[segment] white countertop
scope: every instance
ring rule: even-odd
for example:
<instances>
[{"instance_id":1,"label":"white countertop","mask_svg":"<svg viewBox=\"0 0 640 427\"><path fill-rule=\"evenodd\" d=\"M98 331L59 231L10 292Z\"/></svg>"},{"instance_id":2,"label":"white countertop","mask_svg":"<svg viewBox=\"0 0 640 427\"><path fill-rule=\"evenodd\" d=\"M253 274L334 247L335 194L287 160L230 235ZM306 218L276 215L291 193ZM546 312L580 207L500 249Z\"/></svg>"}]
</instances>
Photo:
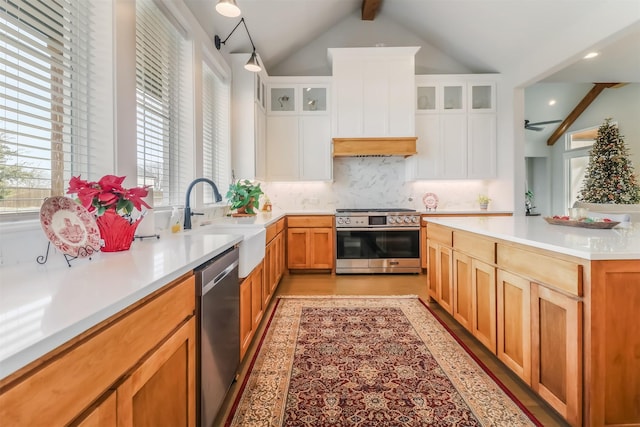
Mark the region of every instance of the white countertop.
<instances>
[{"instance_id":1,"label":"white countertop","mask_svg":"<svg viewBox=\"0 0 640 427\"><path fill-rule=\"evenodd\" d=\"M515 216L511 217L488 217L440 218L436 217L425 219L426 221L495 238L561 253L589 260L624 260L635 259L640 260L640 223L633 223L621 224L612 229L595 229L554 225L549 224L540 216Z\"/></svg>"},{"instance_id":2,"label":"white countertop","mask_svg":"<svg viewBox=\"0 0 640 427\"><path fill-rule=\"evenodd\" d=\"M129 251L110 253L98 253L89 258L73 260L70 268L61 260L63 256L52 249L47 264L23 264L0 268L0 378L3 378L99 323L226 250L242 240L242 236L235 235L190 232L162 235L160 239L135 240Z\"/></svg>"}]
</instances>

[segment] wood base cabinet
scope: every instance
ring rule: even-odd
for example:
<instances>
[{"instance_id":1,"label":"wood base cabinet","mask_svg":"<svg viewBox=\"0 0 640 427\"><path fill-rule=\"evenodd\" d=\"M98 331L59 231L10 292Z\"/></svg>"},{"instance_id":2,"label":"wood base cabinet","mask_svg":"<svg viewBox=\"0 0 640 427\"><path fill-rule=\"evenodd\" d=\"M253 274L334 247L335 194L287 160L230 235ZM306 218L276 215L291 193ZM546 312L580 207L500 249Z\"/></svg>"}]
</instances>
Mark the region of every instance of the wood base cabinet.
<instances>
[{"instance_id":1,"label":"wood base cabinet","mask_svg":"<svg viewBox=\"0 0 640 427\"><path fill-rule=\"evenodd\" d=\"M497 356L503 362L525 382L531 386L531 340L530 285L529 281L506 271L498 270L497 275Z\"/></svg>"},{"instance_id":2,"label":"wood base cabinet","mask_svg":"<svg viewBox=\"0 0 640 427\"><path fill-rule=\"evenodd\" d=\"M0 385L0 424L10 426L70 425L89 426L175 425L196 426L195 379L195 277L191 274L177 280L150 296L108 319L15 374L3 379Z\"/></svg>"},{"instance_id":3,"label":"wood base cabinet","mask_svg":"<svg viewBox=\"0 0 640 427\"><path fill-rule=\"evenodd\" d=\"M581 425L582 365L582 302L535 283L531 283L532 377L532 388L567 420L573 425Z\"/></svg>"},{"instance_id":4,"label":"wood base cabinet","mask_svg":"<svg viewBox=\"0 0 640 427\"><path fill-rule=\"evenodd\" d=\"M287 218L288 223L287 236L287 267L291 270L299 269L304 270L330 270L334 268L335 230L333 224L334 216L292 216Z\"/></svg>"}]
</instances>

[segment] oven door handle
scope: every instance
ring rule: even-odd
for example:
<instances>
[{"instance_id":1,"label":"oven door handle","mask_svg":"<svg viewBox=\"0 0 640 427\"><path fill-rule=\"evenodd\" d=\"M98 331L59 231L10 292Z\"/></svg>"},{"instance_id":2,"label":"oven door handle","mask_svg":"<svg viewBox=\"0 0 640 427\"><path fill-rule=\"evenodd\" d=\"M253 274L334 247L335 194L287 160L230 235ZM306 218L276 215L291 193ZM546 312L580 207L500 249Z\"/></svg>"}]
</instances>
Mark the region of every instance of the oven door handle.
<instances>
[{"instance_id":1,"label":"oven door handle","mask_svg":"<svg viewBox=\"0 0 640 427\"><path fill-rule=\"evenodd\" d=\"M364 232L379 231L419 231L421 227L378 227L374 228L372 227L370 228L336 228L336 232L343 231L360 231Z\"/></svg>"}]
</instances>

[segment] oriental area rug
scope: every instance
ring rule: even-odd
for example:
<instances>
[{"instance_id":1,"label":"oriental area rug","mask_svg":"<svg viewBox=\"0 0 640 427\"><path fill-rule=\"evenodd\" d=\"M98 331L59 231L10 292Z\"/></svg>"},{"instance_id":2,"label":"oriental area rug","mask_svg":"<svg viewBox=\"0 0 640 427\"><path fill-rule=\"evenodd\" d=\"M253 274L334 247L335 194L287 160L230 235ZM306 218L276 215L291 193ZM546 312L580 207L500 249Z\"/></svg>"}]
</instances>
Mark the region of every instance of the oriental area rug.
<instances>
[{"instance_id":1,"label":"oriental area rug","mask_svg":"<svg viewBox=\"0 0 640 427\"><path fill-rule=\"evenodd\" d=\"M451 334L422 301L415 296L387 297L333 297L284 297L279 299L226 422L225 426L338 426L342 427L407 426L521 426L541 425Z\"/></svg>"}]
</instances>

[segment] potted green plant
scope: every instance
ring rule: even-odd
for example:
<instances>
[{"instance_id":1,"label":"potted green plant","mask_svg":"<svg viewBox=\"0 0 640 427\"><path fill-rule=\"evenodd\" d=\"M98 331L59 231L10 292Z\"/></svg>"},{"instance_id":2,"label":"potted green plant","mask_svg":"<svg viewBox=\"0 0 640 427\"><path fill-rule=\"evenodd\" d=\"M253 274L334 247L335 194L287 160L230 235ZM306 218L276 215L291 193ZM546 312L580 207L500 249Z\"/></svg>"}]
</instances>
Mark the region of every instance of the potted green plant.
<instances>
[{"instance_id":1,"label":"potted green plant","mask_svg":"<svg viewBox=\"0 0 640 427\"><path fill-rule=\"evenodd\" d=\"M256 215L257 211L259 208L259 196L263 194L263 192L260 187L260 183L255 183L247 179L243 180L238 180L237 182L230 184L226 197L230 203L230 209L238 211L231 216L245 216Z\"/></svg>"},{"instance_id":2,"label":"potted green plant","mask_svg":"<svg viewBox=\"0 0 640 427\"><path fill-rule=\"evenodd\" d=\"M487 196L482 194L478 196L478 202L481 210L486 210L488 206L488 203L492 200Z\"/></svg>"}]
</instances>

